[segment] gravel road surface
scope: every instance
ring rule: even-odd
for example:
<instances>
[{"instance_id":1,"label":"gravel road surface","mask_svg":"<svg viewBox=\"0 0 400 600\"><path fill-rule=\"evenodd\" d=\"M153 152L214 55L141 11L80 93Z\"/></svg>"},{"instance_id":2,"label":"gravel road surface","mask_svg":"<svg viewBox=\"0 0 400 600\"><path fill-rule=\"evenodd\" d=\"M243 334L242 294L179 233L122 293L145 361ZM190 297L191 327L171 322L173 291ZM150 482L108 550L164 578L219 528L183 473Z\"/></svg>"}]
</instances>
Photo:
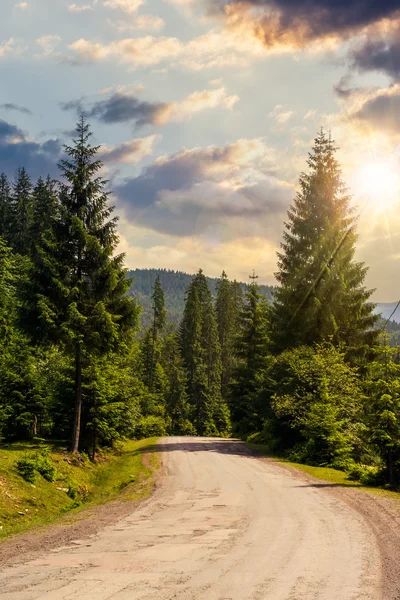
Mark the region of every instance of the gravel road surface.
<instances>
[{"instance_id":1,"label":"gravel road surface","mask_svg":"<svg viewBox=\"0 0 400 600\"><path fill-rule=\"evenodd\" d=\"M159 447L163 457L163 475L159 486L151 500L114 524L108 525L89 537L70 541L67 545L46 550L26 562L4 568L0 574L0 600L351 600L381 600L381 560L377 542L367 522L356 510L332 494L309 483L279 465L249 457L243 445L230 440L174 437L162 440Z\"/></svg>"}]
</instances>

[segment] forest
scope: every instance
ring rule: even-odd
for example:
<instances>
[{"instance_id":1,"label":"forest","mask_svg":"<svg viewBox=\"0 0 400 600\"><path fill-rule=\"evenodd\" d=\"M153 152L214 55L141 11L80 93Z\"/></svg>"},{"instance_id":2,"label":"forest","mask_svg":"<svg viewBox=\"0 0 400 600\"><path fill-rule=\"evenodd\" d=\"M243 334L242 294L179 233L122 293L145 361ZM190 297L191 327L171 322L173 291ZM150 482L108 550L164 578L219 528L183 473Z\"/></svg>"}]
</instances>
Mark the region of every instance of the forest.
<instances>
[{"instance_id":1,"label":"forest","mask_svg":"<svg viewBox=\"0 0 400 600\"><path fill-rule=\"evenodd\" d=\"M313 465L329 466L346 471L352 479L397 488L400 483L400 365L398 348L391 348L386 321L377 322L370 291L365 286L367 266L356 261L357 225L349 194L345 187L333 140L322 131L316 138L286 221L275 275L278 285L273 293L258 285L258 277L249 264L249 285L230 280L224 271L214 284L200 269L193 278L181 273L186 295L179 323L162 270L156 277L141 326L140 289L146 297L143 280L137 294L128 293L133 283L124 264L124 256L116 253L119 237L107 181L102 180L99 147L92 146L90 126L81 116L72 145L65 148L58 182L45 176L33 182L22 164L13 181L0 176L0 439L4 442L37 438L67 440L71 453L86 452L94 459L99 448L112 446L122 439L170 435L230 436L265 445L271 453Z\"/></svg>"}]
</instances>

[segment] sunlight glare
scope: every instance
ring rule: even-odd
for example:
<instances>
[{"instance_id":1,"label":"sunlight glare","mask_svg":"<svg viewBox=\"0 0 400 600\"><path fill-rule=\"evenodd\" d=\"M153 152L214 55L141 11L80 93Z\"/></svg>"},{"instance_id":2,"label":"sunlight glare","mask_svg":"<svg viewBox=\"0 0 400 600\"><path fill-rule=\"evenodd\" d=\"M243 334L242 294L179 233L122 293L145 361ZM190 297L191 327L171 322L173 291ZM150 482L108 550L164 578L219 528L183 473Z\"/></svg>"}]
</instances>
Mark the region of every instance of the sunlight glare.
<instances>
[{"instance_id":1,"label":"sunlight glare","mask_svg":"<svg viewBox=\"0 0 400 600\"><path fill-rule=\"evenodd\" d=\"M400 190L400 175L396 161L389 160L386 162L381 161L367 163L358 170L355 180L355 191L357 195L367 198L374 203L374 208L380 212L388 211L396 202L399 198Z\"/></svg>"}]
</instances>

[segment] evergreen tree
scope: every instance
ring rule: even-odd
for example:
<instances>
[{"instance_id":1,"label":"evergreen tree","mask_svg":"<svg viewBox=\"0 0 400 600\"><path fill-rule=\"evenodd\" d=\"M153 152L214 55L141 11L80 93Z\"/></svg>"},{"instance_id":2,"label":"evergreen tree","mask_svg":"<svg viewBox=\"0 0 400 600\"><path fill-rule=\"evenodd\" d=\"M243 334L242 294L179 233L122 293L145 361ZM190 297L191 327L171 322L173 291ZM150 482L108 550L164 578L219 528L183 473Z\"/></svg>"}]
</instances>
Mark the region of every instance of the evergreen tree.
<instances>
[{"instance_id":1,"label":"evergreen tree","mask_svg":"<svg viewBox=\"0 0 400 600\"><path fill-rule=\"evenodd\" d=\"M368 302L372 292L365 289L363 285L367 269L363 264L354 261L355 243L357 239L355 215L350 205L350 199L341 177L341 169L335 157L336 149L331 139L320 131L308 160L309 171L300 176L300 190L288 214L283 237L282 250L278 255L278 270L276 277L280 284L274 295L272 323L272 340L276 352L303 344L310 345L330 339L337 345L345 343L348 356L365 354L377 338L374 329L373 303Z\"/></svg>"},{"instance_id":2,"label":"evergreen tree","mask_svg":"<svg viewBox=\"0 0 400 600\"><path fill-rule=\"evenodd\" d=\"M211 293L208 287L206 279L201 268L188 288L183 318L180 329L180 340L183 359L187 370L188 380L188 392L192 413L192 421L199 435L213 435L227 432L229 428L229 421L227 407L221 396L221 361L217 327Z\"/></svg>"},{"instance_id":3,"label":"evergreen tree","mask_svg":"<svg viewBox=\"0 0 400 600\"><path fill-rule=\"evenodd\" d=\"M154 378L154 373L156 366L156 348L159 334L164 329L166 321L165 303L164 294L159 275L158 277L157 275L152 296L153 304L153 321L151 331L151 350L148 380L148 386L151 392L153 390Z\"/></svg>"},{"instance_id":4,"label":"evergreen tree","mask_svg":"<svg viewBox=\"0 0 400 600\"><path fill-rule=\"evenodd\" d=\"M12 225L11 221L12 219L11 192L11 187L7 178L3 172L0 176L0 237L2 237L5 242L9 242Z\"/></svg>"},{"instance_id":5,"label":"evergreen tree","mask_svg":"<svg viewBox=\"0 0 400 600\"><path fill-rule=\"evenodd\" d=\"M227 398L234 360L234 341L236 321L236 316L235 312L236 306L235 289L228 279L224 270L219 280L218 280L216 289L217 293L215 305L220 347L221 347L221 365L222 369L221 382L221 391L223 398Z\"/></svg>"},{"instance_id":6,"label":"evergreen tree","mask_svg":"<svg viewBox=\"0 0 400 600\"><path fill-rule=\"evenodd\" d=\"M12 228L10 232L10 241L15 252L24 255L29 253L30 245L30 231L32 219L32 182L25 168L21 167L17 172L12 192L12 209L11 220Z\"/></svg>"},{"instance_id":7,"label":"evergreen tree","mask_svg":"<svg viewBox=\"0 0 400 600\"><path fill-rule=\"evenodd\" d=\"M260 296L259 287L256 282L257 277L253 272L252 281L246 293L246 300L239 317L239 325L235 343L236 347L237 365L234 371L229 400L233 427L241 436L261 431L263 419L266 414L265 400L263 396L264 382L268 364L269 340L268 332L269 326L269 307L265 299Z\"/></svg>"},{"instance_id":8,"label":"evergreen tree","mask_svg":"<svg viewBox=\"0 0 400 600\"><path fill-rule=\"evenodd\" d=\"M117 348L122 334L136 326L138 315L137 303L126 295L129 284L123 264L124 255L112 256L117 243L116 218L110 219L113 209L108 203L108 194L105 190L106 182L97 175L103 164L95 158L99 148L90 145L91 132L85 120L82 116L77 125L77 138L72 145L64 148L67 159L61 161L60 166L65 182L62 186L60 196L60 217L53 231L42 237L42 242L33 260L33 267L25 293L25 325L36 341L50 341L63 344L74 361L74 414L71 441L71 450L77 453L80 437L82 402L82 370L89 364L92 356L100 357Z\"/></svg>"},{"instance_id":9,"label":"evergreen tree","mask_svg":"<svg viewBox=\"0 0 400 600\"><path fill-rule=\"evenodd\" d=\"M165 395L166 401L166 408L169 424L169 433L173 435L186 435L195 433L195 430L189 419L190 413L190 408L186 389L187 379L179 345L179 340L175 334L169 334L165 339L162 354L162 363L168 382Z\"/></svg>"},{"instance_id":10,"label":"evergreen tree","mask_svg":"<svg viewBox=\"0 0 400 600\"><path fill-rule=\"evenodd\" d=\"M53 228L59 216L59 203L54 181L49 176L45 181L40 177L34 187L32 197L32 218L30 234L31 242L32 246L41 239L42 235Z\"/></svg>"}]
</instances>

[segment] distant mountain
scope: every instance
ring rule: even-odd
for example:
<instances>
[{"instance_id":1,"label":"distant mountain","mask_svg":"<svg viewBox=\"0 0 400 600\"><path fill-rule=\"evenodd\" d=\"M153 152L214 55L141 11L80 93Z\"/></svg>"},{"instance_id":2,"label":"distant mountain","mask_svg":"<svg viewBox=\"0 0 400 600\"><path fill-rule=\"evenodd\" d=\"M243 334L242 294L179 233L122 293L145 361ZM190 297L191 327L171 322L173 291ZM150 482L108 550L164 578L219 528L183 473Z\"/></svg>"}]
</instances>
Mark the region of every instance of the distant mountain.
<instances>
[{"instance_id":1,"label":"distant mountain","mask_svg":"<svg viewBox=\"0 0 400 600\"><path fill-rule=\"evenodd\" d=\"M137 298L139 304L143 307L142 316L142 326L147 327L151 324L152 316L152 302L151 297L153 290L155 279L159 275L161 280L161 284L164 290L167 315L167 319L175 325L179 325L183 314L185 298L185 293L193 277L193 275L178 271L163 269L137 269L129 272L128 276L134 280L129 292L133 297ZM270 301L272 297L274 287L260 284L260 292ZM211 293L215 297L216 293L216 286L218 279L206 277ZM241 282L242 289L246 289L246 284Z\"/></svg>"},{"instance_id":2,"label":"distant mountain","mask_svg":"<svg viewBox=\"0 0 400 600\"><path fill-rule=\"evenodd\" d=\"M392 321L400 324L400 305L395 312L398 302L394 302L392 303L377 303L376 308L374 312L381 315L384 320L389 319L390 316ZM395 311L393 315L393 311Z\"/></svg>"}]
</instances>

